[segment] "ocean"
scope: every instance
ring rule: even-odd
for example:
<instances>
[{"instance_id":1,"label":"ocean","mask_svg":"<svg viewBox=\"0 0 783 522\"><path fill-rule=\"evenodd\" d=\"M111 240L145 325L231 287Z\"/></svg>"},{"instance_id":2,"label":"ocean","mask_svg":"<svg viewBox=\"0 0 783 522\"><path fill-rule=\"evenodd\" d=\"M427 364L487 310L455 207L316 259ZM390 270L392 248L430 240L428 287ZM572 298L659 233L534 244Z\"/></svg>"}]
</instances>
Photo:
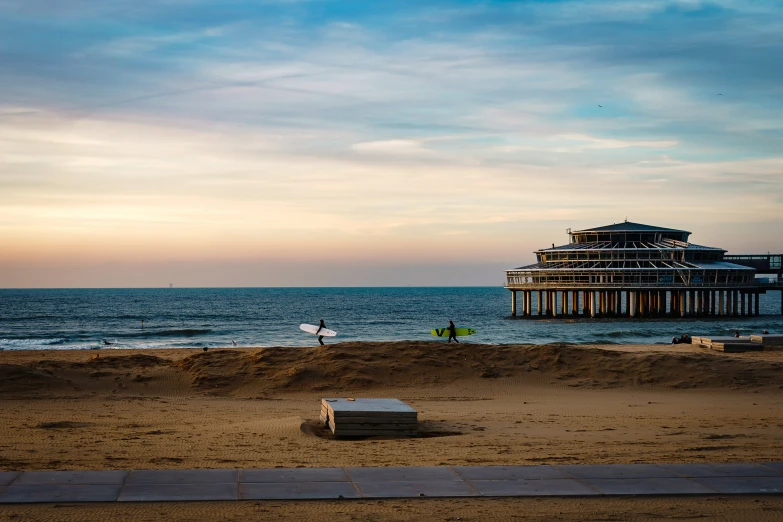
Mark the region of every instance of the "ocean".
<instances>
[{"instance_id":1,"label":"ocean","mask_svg":"<svg viewBox=\"0 0 783 522\"><path fill-rule=\"evenodd\" d=\"M432 340L430 329L445 327L451 318L459 326L475 328L478 332L462 341L479 343L668 343L674 335L722 335L760 333L764 328L775 334L783 332L779 292L761 295L760 316L743 318L663 319L566 319L534 320L510 319L510 293L501 287L396 288L262 288L60 289L0 290L0 350L39 349L45 350L107 348L226 347L236 341L239 346L306 346L318 343L315 337L299 330L299 323L317 324L323 318L328 327L338 332L337 338L327 338L325 342L354 341Z\"/></svg>"}]
</instances>

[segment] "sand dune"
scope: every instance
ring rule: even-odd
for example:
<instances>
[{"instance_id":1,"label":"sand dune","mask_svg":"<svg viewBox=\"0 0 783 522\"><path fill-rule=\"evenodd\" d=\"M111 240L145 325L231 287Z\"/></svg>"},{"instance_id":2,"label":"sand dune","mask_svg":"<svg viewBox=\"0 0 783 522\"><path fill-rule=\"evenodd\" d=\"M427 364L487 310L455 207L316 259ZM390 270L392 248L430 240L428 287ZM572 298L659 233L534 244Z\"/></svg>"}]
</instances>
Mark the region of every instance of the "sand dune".
<instances>
[{"instance_id":1,"label":"sand dune","mask_svg":"<svg viewBox=\"0 0 783 522\"><path fill-rule=\"evenodd\" d=\"M36 396L56 394L110 393L124 395L165 395L200 394L253 397L284 392L339 392L345 390L369 390L380 387L424 387L444 385L477 378L489 379L520 378L533 382L552 382L587 388L644 387L745 389L749 388L780 387L783 375L783 354L771 351L763 360L740 354L732 356L705 351L666 351L660 347L636 350L560 345L447 345L430 342L342 343L325 347L299 348L222 349L206 351L176 350L123 353L119 351L88 351L37 352L38 357L32 360L27 352L4 352L0 361L0 392L7 396Z\"/></svg>"}]
</instances>

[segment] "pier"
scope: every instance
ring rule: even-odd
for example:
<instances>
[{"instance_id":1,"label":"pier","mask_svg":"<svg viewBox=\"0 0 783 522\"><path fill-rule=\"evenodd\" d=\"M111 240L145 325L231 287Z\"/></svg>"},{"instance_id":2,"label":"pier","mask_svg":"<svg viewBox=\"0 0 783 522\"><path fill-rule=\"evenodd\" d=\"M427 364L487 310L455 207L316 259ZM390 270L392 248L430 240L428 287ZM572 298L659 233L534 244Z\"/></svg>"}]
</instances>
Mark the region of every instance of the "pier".
<instances>
[{"instance_id":1,"label":"pier","mask_svg":"<svg viewBox=\"0 0 783 522\"><path fill-rule=\"evenodd\" d=\"M724 249L693 244L688 241L691 232L627 222L578 231L568 230L569 244L536 251L537 263L506 271L506 288L511 291L511 315L517 317L630 317L634 318L716 316L736 317L758 315L760 295L770 290L781 290L781 313L783 313L783 290L780 255L727 256ZM776 281L757 280L756 273L777 275Z\"/></svg>"}]
</instances>

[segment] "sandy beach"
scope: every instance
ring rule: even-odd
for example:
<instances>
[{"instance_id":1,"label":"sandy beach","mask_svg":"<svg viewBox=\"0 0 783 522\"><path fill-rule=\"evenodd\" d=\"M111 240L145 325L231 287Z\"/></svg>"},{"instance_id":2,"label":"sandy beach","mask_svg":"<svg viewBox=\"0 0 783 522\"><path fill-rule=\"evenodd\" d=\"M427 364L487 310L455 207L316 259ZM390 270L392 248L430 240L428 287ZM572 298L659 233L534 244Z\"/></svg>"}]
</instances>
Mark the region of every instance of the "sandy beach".
<instances>
[{"instance_id":1,"label":"sandy beach","mask_svg":"<svg viewBox=\"0 0 783 522\"><path fill-rule=\"evenodd\" d=\"M449 345L435 342L339 343L328 347L186 350L0 351L0 470L290 467L705 462L758 462L783 459L783 351L725 354L687 345ZM630 511L675 518L694 512L711 516L747 515L747 521L783 515L783 500L745 497L729 499L536 499L334 503L230 503L218 511L238 518L264 510L269 516L320 519L332 518L338 508L361 519L474 519L504 518L503 513L533 520L563 511L562 520L579 520L585 510L606 516ZM333 440L317 423L321 397L397 397L419 410L421 437L404 439ZM179 508L161 504L138 506L77 506L53 512L51 506L4 506L0 515L21 514L34 519L67 519L94 509L97 519L134 512L136 517L184 519L204 517L219 504Z\"/></svg>"}]
</instances>

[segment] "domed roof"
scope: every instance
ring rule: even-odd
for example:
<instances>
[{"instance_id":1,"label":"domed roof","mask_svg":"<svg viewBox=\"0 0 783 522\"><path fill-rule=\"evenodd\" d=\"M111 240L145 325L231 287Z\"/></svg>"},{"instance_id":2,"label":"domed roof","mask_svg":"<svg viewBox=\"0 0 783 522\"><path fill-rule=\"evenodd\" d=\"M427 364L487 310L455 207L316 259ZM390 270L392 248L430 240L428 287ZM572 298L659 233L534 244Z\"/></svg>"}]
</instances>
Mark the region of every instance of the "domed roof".
<instances>
[{"instance_id":1,"label":"domed roof","mask_svg":"<svg viewBox=\"0 0 783 522\"><path fill-rule=\"evenodd\" d=\"M637 223L625 221L625 222L609 225L574 231L571 232L571 234L590 232L669 232L690 234L690 232L684 230L667 228Z\"/></svg>"}]
</instances>

